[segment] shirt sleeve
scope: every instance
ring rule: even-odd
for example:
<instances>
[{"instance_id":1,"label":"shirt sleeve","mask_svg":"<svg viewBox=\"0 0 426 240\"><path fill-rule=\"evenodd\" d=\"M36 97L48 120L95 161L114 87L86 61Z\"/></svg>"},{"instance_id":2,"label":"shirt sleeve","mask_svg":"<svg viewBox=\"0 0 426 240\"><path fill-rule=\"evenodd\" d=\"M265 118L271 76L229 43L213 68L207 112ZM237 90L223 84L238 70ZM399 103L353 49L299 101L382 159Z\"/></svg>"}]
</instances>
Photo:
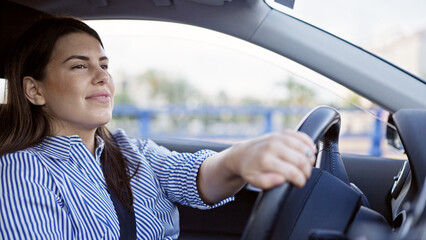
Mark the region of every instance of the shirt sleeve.
<instances>
[{"instance_id":1,"label":"shirt sleeve","mask_svg":"<svg viewBox=\"0 0 426 240\"><path fill-rule=\"evenodd\" d=\"M0 157L0 220L0 239L74 239L71 224L65 212L55 194L52 190L53 180L40 162L32 155L28 153L19 152L11 154L7 154Z\"/></svg>"},{"instance_id":2,"label":"shirt sleeve","mask_svg":"<svg viewBox=\"0 0 426 240\"><path fill-rule=\"evenodd\" d=\"M209 150L202 150L195 153L180 153L168 150L168 149L158 145L150 140L140 140L141 150L150 164L168 198L172 201L180 204L202 209L208 209L220 206L234 200L233 196L212 205L208 205L202 201L199 195L197 185L197 179L198 171L203 161L207 158L216 153L216 152Z\"/></svg>"}]
</instances>

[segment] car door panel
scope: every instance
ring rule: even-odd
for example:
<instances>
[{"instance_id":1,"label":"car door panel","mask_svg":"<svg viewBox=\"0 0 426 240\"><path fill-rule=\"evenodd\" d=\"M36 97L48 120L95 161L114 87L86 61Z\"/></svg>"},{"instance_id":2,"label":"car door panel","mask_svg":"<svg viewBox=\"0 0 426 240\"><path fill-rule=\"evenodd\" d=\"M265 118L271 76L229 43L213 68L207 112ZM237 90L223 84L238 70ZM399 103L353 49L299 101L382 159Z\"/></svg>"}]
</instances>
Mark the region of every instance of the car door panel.
<instances>
[{"instance_id":1,"label":"car door panel","mask_svg":"<svg viewBox=\"0 0 426 240\"><path fill-rule=\"evenodd\" d=\"M391 202L391 191L394 181L393 177L397 175L405 160L401 160L367 156L350 154L342 154L342 158L350 181L363 191L367 198L370 204L370 207L384 216L389 223L392 223Z\"/></svg>"}]
</instances>

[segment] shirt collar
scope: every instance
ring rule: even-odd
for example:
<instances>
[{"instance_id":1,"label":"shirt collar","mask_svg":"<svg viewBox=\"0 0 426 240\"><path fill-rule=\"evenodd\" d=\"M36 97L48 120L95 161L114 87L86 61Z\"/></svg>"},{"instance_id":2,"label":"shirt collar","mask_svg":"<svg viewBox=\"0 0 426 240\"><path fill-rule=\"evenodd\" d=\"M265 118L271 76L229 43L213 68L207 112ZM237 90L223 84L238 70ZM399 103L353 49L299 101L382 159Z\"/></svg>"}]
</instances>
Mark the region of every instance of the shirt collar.
<instances>
[{"instance_id":1,"label":"shirt collar","mask_svg":"<svg viewBox=\"0 0 426 240\"><path fill-rule=\"evenodd\" d=\"M68 160L70 156L71 146L79 144L84 144L81 138L77 134L72 136L50 136L46 137L42 143L35 148L41 152L41 153L47 156L55 159L64 160ZM96 135L95 138L96 150L95 148L96 159L99 159L100 155L101 155L105 145L104 141L100 136Z\"/></svg>"}]
</instances>

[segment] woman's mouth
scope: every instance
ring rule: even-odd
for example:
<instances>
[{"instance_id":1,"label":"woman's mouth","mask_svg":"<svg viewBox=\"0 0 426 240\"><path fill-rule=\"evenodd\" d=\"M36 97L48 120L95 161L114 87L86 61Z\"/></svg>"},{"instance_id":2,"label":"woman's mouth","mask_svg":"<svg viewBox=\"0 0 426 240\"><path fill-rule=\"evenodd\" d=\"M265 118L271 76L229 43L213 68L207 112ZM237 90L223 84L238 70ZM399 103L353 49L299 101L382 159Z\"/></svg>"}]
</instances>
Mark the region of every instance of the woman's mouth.
<instances>
[{"instance_id":1,"label":"woman's mouth","mask_svg":"<svg viewBox=\"0 0 426 240\"><path fill-rule=\"evenodd\" d=\"M111 101L110 94L108 92L104 91L98 91L100 92L96 92L85 99L90 100L97 101L103 103L107 103Z\"/></svg>"}]
</instances>

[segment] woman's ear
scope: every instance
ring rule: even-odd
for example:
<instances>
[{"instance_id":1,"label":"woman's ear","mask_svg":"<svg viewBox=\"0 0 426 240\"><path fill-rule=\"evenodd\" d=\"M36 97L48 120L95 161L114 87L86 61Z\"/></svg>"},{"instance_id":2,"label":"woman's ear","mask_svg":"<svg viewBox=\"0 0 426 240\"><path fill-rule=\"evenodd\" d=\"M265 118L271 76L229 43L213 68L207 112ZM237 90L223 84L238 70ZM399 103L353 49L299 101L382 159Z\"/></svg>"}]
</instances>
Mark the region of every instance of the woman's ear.
<instances>
[{"instance_id":1,"label":"woman's ear","mask_svg":"<svg viewBox=\"0 0 426 240\"><path fill-rule=\"evenodd\" d=\"M35 105L44 105L46 102L42 92L41 83L33 78L28 76L25 76L23 80L23 86L26 97L29 101Z\"/></svg>"}]
</instances>

